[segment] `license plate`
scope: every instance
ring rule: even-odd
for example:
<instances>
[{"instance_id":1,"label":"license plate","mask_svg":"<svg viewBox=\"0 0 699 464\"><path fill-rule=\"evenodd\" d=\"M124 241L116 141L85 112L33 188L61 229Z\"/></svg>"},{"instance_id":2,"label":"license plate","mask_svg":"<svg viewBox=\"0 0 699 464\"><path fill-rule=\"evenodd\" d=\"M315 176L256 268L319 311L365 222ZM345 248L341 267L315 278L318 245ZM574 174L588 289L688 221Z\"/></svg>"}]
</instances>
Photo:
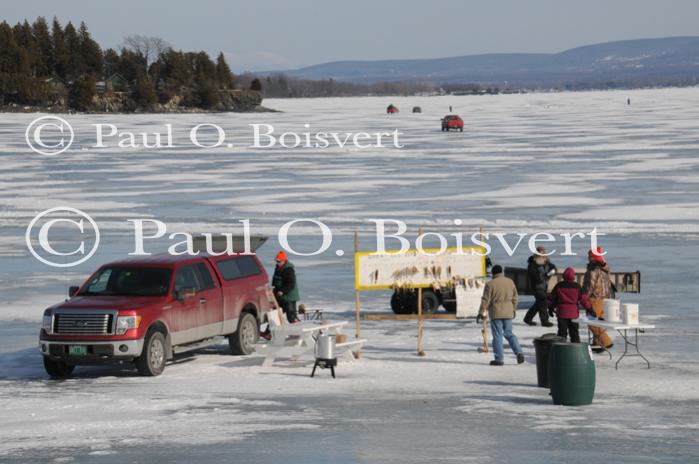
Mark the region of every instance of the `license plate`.
<instances>
[{"instance_id":1,"label":"license plate","mask_svg":"<svg viewBox=\"0 0 699 464\"><path fill-rule=\"evenodd\" d=\"M72 345L70 346L69 347L69 354L71 355L78 356L82 356L87 355L87 346L77 345Z\"/></svg>"}]
</instances>

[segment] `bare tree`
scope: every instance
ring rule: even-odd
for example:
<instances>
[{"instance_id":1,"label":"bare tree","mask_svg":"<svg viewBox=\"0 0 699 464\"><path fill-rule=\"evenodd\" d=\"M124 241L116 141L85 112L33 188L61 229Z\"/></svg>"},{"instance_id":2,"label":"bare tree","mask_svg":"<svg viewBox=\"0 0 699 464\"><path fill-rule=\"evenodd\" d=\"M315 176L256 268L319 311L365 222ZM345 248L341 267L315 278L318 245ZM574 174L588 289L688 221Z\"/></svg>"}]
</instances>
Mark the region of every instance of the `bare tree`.
<instances>
[{"instance_id":1,"label":"bare tree","mask_svg":"<svg viewBox=\"0 0 699 464\"><path fill-rule=\"evenodd\" d=\"M127 49L133 52L141 55L145 58L147 65L149 65L158 59L159 55L172 48L170 44L162 38L156 37L151 37L140 35L131 35L124 38L122 46Z\"/></svg>"}]
</instances>

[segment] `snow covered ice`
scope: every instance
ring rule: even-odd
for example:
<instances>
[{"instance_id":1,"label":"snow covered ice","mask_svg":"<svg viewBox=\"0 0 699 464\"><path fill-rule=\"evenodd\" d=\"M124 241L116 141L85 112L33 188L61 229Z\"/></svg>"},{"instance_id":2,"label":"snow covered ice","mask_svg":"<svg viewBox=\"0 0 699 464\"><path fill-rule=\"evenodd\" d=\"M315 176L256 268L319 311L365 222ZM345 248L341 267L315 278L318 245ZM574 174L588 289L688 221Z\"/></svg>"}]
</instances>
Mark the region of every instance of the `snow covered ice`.
<instances>
[{"instance_id":1,"label":"snow covered ice","mask_svg":"<svg viewBox=\"0 0 699 464\"><path fill-rule=\"evenodd\" d=\"M91 123L110 122L146 132L167 123L186 128L207 121L226 128L239 145L205 150L186 146L165 150L88 149L89 141L76 139L78 149L50 159L28 151L23 131L36 114L0 115L2 146L0 265L0 461L125 462L148 460L178 462L230 462L233 458L267 462L433 462L438 455L440 462L694 462L699 454L698 319L695 288L699 273L699 89L684 89L487 96L269 100L264 104L283 113L179 115L66 115L78 134L89 134ZM101 263L124 256L134 246L126 218L151 217L188 232L229 230L239 219L250 218L254 232L273 234L285 221L312 217L327 224L335 234L332 249L320 256L291 258L298 268L303 302L337 320L354 318L352 232L359 229L362 249L374 247L369 218L401 219L411 230L473 233L483 224L487 231L561 233L599 228L612 270L641 270L642 294L621 297L640 304L642 320L658 325L641 336L641 347L653 365L649 371L635 357L622 362L618 371L605 355L596 357L597 388L593 405L579 408L553 407L546 389L537 388L532 338L550 330L522 325L522 315L531 300L523 298L515 327L528 361L519 367L508 352L504 368L490 368L488 354L479 354L480 330L473 321L425 322L425 358L417 357L415 322L362 321L362 337L369 339L360 362L339 364L335 381L324 370L310 379L311 363L280 362L269 368L261 367L262 357L229 357L223 344L178 357L159 378L140 378L127 369L77 367L74 379L59 382L47 380L36 345L42 310L64 298L66 286L79 283ZM24 244L25 227L38 212L62 204L86 210L101 224L103 246L90 261L67 271L46 267L31 257ZM277 131L321 130L347 132L400 130L403 148L247 149L251 123L273 124ZM441 133L439 122L450 104L465 120L465 132ZM389 293L364 292L361 307L364 313L388 311ZM313 250L320 242L315 229L303 229L292 241L298 249ZM529 252L522 246L512 258L497 249L493 262L522 267ZM552 257L558 267L584 265L586 244L577 242L578 257ZM259 250L261 260L271 267L278 245L274 237ZM404 110L398 115L384 114L389 102ZM422 106L422 114L409 114L411 106ZM177 132L175 141L184 142L187 133ZM622 346L617 336L615 360Z\"/></svg>"}]
</instances>

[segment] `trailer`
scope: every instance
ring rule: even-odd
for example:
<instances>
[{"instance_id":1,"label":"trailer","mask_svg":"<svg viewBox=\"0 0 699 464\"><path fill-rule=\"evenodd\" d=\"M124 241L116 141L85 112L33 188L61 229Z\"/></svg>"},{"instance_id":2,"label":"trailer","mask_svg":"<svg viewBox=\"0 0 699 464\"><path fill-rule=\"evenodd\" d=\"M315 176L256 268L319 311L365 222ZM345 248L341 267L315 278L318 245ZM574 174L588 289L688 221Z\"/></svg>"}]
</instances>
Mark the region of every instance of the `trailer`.
<instances>
[{"instance_id":1,"label":"trailer","mask_svg":"<svg viewBox=\"0 0 699 464\"><path fill-rule=\"evenodd\" d=\"M641 272L638 270L633 272L623 271L618 271L609 273L613 288L614 293L641 293ZM519 295L534 295L534 291L531 285L526 268L512 267L505 267L504 274L514 281ZM556 284L564 279L562 274L556 274L550 277L548 285L548 292L552 291ZM586 269L582 268L574 268L576 275L576 281L582 286Z\"/></svg>"}]
</instances>

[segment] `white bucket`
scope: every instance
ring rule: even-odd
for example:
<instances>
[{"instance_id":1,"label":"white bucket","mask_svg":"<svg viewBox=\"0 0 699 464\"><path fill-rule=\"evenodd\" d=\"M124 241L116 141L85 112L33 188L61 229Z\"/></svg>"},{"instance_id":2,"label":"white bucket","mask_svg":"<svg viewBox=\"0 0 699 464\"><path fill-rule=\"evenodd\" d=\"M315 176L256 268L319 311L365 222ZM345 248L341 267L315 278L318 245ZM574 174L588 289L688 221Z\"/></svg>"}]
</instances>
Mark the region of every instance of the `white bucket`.
<instances>
[{"instance_id":1,"label":"white bucket","mask_svg":"<svg viewBox=\"0 0 699 464\"><path fill-rule=\"evenodd\" d=\"M621 311L624 324L635 325L639 323L639 308L638 304L626 303L621 305Z\"/></svg>"},{"instance_id":2,"label":"white bucket","mask_svg":"<svg viewBox=\"0 0 699 464\"><path fill-rule=\"evenodd\" d=\"M619 300L611 299L604 299L603 302L604 314L604 318L606 322L613 322L613 323L622 321L621 314L621 305Z\"/></svg>"}]
</instances>

